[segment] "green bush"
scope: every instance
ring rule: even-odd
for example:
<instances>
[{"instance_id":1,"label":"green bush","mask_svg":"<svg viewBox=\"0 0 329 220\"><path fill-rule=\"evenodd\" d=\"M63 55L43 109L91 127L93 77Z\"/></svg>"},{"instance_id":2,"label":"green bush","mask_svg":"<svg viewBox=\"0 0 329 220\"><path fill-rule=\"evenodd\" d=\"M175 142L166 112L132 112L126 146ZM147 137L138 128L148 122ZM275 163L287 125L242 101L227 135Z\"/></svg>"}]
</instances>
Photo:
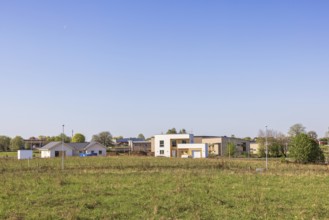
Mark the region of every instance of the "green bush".
<instances>
[{"instance_id":1,"label":"green bush","mask_svg":"<svg viewBox=\"0 0 329 220\"><path fill-rule=\"evenodd\" d=\"M319 146L318 142L312 138L311 138L306 134L297 134L291 141L289 149L290 149L290 156L295 159L296 162L301 163L310 163L324 162L324 156L323 152Z\"/></svg>"}]
</instances>

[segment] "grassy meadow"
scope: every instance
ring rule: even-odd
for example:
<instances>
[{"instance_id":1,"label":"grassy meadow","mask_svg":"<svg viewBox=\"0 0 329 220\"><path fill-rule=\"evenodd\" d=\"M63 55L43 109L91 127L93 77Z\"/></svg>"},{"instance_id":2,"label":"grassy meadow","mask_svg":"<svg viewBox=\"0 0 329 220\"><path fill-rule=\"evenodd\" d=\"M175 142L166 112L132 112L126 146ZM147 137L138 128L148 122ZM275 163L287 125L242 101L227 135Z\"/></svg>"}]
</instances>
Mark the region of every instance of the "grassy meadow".
<instances>
[{"instance_id":1,"label":"grassy meadow","mask_svg":"<svg viewBox=\"0 0 329 220\"><path fill-rule=\"evenodd\" d=\"M264 167L264 162L246 159L225 160L219 159L182 159L124 156L120 157L65 158L65 169L61 171L61 159L37 159L19 161L15 159L0 159L0 219L329 219L329 167L325 165L310 165L288 164L277 161L270 161L268 172L255 172L256 168Z\"/></svg>"}]
</instances>

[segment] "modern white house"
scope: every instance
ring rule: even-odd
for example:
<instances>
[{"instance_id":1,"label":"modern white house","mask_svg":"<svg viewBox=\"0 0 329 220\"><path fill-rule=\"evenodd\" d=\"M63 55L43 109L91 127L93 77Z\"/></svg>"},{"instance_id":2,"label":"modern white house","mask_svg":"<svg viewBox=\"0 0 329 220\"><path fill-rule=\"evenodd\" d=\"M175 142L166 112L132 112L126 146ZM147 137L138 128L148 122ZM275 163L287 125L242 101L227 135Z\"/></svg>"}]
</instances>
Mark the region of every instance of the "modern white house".
<instances>
[{"instance_id":1,"label":"modern white house","mask_svg":"<svg viewBox=\"0 0 329 220\"><path fill-rule=\"evenodd\" d=\"M194 139L193 134L167 134L163 135L155 135L152 144L153 144L152 148L154 148L154 153L155 157L175 157L184 158L188 157L197 158L206 158L208 155L208 148L207 144L194 144L193 141Z\"/></svg>"},{"instance_id":2,"label":"modern white house","mask_svg":"<svg viewBox=\"0 0 329 220\"><path fill-rule=\"evenodd\" d=\"M45 158L60 157L64 154L64 156L77 156L81 153L95 153L99 156L106 156L106 147L103 145L97 142L74 143L69 143L55 142L51 142L39 149L41 152L41 158Z\"/></svg>"}]
</instances>

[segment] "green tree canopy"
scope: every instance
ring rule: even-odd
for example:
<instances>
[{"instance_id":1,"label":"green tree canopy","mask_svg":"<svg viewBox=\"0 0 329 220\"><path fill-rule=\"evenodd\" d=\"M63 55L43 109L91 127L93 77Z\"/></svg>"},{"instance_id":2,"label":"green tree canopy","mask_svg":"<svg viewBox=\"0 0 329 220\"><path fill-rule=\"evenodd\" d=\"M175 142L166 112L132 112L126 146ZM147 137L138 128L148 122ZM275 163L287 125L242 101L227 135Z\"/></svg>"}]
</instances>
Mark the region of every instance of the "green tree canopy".
<instances>
[{"instance_id":1,"label":"green tree canopy","mask_svg":"<svg viewBox=\"0 0 329 220\"><path fill-rule=\"evenodd\" d=\"M296 160L296 162L302 163L306 163L313 162L313 163L318 162L323 162L324 160L324 155L317 141L310 137L306 134L301 133L299 134L298 134L294 137L292 139L289 146L290 156Z\"/></svg>"},{"instance_id":2,"label":"green tree canopy","mask_svg":"<svg viewBox=\"0 0 329 220\"><path fill-rule=\"evenodd\" d=\"M12 140L11 138L10 145L10 150L12 151L16 151L22 148L23 150L24 146L24 140L21 136L18 136L14 137Z\"/></svg>"},{"instance_id":3,"label":"green tree canopy","mask_svg":"<svg viewBox=\"0 0 329 220\"><path fill-rule=\"evenodd\" d=\"M70 137L66 135L64 133L62 137L62 134L57 135L59 136L50 136L52 137L48 136L46 138L47 142L54 142L52 141L61 142L62 140L62 138L64 138L64 142L66 143L70 143L71 141L71 137Z\"/></svg>"},{"instance_id":4,"label":"green tree canopy","mask_svg":"<svg viewBox=\"0 0 329 220\"><path fill-rule=\"evenodd\" d=\"M165 133L168 134L177 134L176 128L171 128L173 129L167 129L169 130Z\"/></svg>"},{"instance_id":5,"label":"green tree canopy","mask_svg":"<svg viewBox=\"0 0 329 220\"><path fill-rule=\"evenodd\" d=\"M123 139L123 136L116 136L112 138L118 140Z\"/></svg>"},{"instance_id":6,"label":"green tree canopy","mask_svg":"<svg viewBox=\"0 0 329 220\"><path fill-rule=\"evenodd\" d=\"M267 155L265 154L266 148L266 139L267 137L268 149L268 156L275 157L285 156L286 158L287 150L287 145L289 141L289 139L283 134L277 131L270 129L266 131L260 130L257 138L257 142L259 145L258 152L257 152L260 157L264 157Z\"/></svg>"},{"instance_id":7,"label":"green tree canopy","mask_svg":"<svg viewBox=\"0 0 329 220\"><path fill-rule=\"evenodd\" d=\"M186 128L185 130L184 128L180 130L179 133L180 134L186 134L187 133Z\"/></svg>"},{"instance_id":8,"label":"green tree canopy","mask_svg":"<svg viewBox=\"0 0 329 220\"><path fill-rule=\"evenodd\" d=\"M10 144L11 138L7 136L0 136L0 151L9 151L10 147Z\"/></svg>"},{"instance_id":9,"label":"green tree canopy","mask_svg":"<svg viewBox=\"0 0 329 220\"><path fill-rule=\"evenodd\" d=\"M143 134L139 134L137 137L137 138L145 140L145 136Z\"/></svg>"},{"instance_id":10,"label":"green tree canopy","mask_svg":"<svg viewBox=\"0 0 329 220\"><path fill-rule=\"evenodd\" d=\"M73 136L72 141L74 143L84 143L85 141L85 136L84 135L80 133L77 133Z\"/></svg>"},{"instance_id":11,"label":"green tree canopy","mask_svg":"<svg viewBox=\"0 0 329 220\"><path fill-rule=\"evenodd\" d=\"M111 146L112 144L112 136L110 132L106 131L102 132L98 133L100 134L94 135L93 134L92 141L95 141L102 144L107 147Z\"/></svg>"}]
</instances>

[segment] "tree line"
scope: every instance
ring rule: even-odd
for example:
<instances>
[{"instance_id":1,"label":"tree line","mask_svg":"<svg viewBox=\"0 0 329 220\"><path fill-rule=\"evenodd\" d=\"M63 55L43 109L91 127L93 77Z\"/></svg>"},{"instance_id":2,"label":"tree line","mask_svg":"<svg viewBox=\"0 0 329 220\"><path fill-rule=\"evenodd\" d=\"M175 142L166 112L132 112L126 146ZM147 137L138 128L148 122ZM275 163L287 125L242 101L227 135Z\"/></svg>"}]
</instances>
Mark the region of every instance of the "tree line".
<instances>
[{"instance_id":1,"label":"tree line","mask_svg":"<svg viewBox=\"0 0 329 220\"><path fill-rule=\"evenodd\" d=\"M270 129L266 131L260 130L256 141L259 145L258 152L259 157L266 157L266 144L267 142L268 156L271 157L286 157L288 156L292 158L297 162L302 163L306 163L310 162L314 163L319 162L324 162L325 158L324 153L320 146L317 133L314 131L306 131L306 128L302 124L298 123L291 126L288 132L288 136L280 132ZM325 138L322 138L323 141Z\"/></svg>"},{"instance_id":2,"label":"tree line","mask_svg":"<svg viewBox=\"0 0 329 220\"><path fill-rule=\"evenodd\" d=\"M22 149L30 149L32 148L31 143L32 140L33 142L33 138L27 139L29 140L24 140L23 137L19 136L15 136L14 138L8 137L9 136L0 135L0 151L16 151ZM63 140L65 144L66 143L82 143L86 141L85 135L81 134L82 133L77 133L72 137L66 135L62 133L56 136L39 136L38 139L39 140L44 144L46 144L50 142L60 142ZM97 134L93 135L91 141L99 142L100 143L107 147L113 146L113 139L122 139L123 137L121 136L113 137L111 133L108 131L104 131ZM137 136L140 139L146 140L143 134L140 134Z\"/></svg>"}]
</instances>

